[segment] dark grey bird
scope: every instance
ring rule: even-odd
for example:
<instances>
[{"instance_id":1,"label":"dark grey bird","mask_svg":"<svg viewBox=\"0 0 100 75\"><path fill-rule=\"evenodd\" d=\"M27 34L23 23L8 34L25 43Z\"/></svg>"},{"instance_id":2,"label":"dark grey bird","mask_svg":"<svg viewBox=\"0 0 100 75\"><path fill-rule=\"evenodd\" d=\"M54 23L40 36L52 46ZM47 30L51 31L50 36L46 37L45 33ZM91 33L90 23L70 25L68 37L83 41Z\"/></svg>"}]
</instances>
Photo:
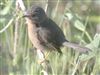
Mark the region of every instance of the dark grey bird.
<instances>
[{"instance_id":1,"label":"dark grey bird","mask_svg":"<svg viewBox=\"0 0 100 75\"><path fill-rule=\"evenodd\" d=\"M42 8L38 6L33 6L28 10L27 10L23 17L24 17L26 18L28 22L26 23L28 23L27 28L28 26L28 32L29 38L36 49L43 50L47 49L52 50L59 51L57 52L62 53L61 49L59 49L63 46L70 47L74 49L74 50L78 50L80 52L84 53L89 51L90 49L79 45L74 43L72 43L67 40L66 39L63 33L63 32L53 20L48 17L43 9L44 8Z\"/></svg>"}]
</instances>

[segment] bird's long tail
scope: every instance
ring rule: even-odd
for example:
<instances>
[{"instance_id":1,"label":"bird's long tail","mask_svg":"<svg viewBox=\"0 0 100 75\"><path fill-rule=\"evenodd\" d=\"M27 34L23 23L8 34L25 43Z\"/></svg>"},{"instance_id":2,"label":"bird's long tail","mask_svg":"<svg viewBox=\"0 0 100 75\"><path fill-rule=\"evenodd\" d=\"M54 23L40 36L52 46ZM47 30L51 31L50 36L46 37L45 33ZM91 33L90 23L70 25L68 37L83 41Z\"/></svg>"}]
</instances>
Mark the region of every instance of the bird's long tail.
<instances>
[{"instance_id":1,"label":"bird's long tail","mask_svg":"<svg viewBox=\"0 0 100 75\"><path fill-rule=\"evenodd\" d=\"M77 50L82 53L88 53L86 52L91 51L89 48L81 46L77 44L69 42L65 42L64 41L63 46L65 46L75 49L73 50Z\"/></svg>"}]
</instances>

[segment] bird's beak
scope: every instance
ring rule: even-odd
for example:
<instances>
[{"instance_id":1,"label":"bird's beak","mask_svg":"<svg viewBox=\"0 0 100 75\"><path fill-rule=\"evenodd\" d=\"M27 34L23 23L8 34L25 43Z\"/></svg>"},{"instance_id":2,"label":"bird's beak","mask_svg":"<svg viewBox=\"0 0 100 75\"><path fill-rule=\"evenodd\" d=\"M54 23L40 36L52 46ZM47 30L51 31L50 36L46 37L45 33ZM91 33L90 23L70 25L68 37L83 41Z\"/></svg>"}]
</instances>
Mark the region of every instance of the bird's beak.
<instances>
[{"instance_id":1,"label":"bird's beak","mask_svg":"<svg viewBox=\"0 0 100 75\"><path fill-rule=\"evenodd\" d=\"M25 17L30 17L30 15L23 15L22 17L24 18Z\"/></svg>"},{"instance_id":2,"label":"bird's beak","mask_svg":"<svg viewBox=\"0 0 100 75\"><path fill-rule=\"evenodd\" d=\"M32 16L28 13L26 11L22 17L24 18L25 17L30 17Z\"/></svg>"}]
</instances>

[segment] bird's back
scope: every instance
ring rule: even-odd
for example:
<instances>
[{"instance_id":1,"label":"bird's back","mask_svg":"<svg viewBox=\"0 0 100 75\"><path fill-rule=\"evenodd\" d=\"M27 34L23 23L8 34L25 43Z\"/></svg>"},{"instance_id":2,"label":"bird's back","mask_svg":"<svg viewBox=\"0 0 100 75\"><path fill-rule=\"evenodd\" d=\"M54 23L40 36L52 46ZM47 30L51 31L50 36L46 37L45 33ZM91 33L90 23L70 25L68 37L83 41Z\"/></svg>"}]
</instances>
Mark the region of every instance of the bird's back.
<instances>
[{"instance_id":1,"label":"bird's back","mask_svg":"<svg viewBox=\"0 0 100 75\"><path fill-rule=\"evenodd\" d=\"M65 37L63 33L63 32L54 21L49 18L45 20L43 20L45 21L40 24L41 26L42 27L48 31L50 33L46 36L48 36L49 40L53 42L59 46L62 46L62 44L65 40L66 41Z\"/></svg>"}]
</instances>

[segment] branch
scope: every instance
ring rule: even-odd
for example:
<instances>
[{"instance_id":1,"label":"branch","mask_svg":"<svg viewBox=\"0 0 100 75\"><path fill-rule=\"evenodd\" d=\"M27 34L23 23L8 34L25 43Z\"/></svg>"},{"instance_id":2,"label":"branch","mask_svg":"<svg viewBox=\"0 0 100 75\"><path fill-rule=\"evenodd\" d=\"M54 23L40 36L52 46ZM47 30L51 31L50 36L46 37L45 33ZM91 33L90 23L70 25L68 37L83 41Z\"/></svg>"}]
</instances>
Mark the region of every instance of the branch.
<instances>
[{"instance_id":1,"label":"branch","mask_svg":"<svg viewBox=\"0 0 100 75\"><path fill-rule=\"evenodd\" d=\"M22 0L18 0L16 1L23 12L24 14L26 10L26 9Z\"/></svg>"},{"instance_id":2,"label":"branch","mask_svg":"<svg viewBox=\"0 0 100 75\"><path fill-rule=\"evenodd\" d=\"M0 30L0 34L4 32L11 24L13 22L14 18L12 18L4 28Z\"/></svg>"},{"instance_id":3,"label":"branch","mask_svg":"<svg viewBox=\"0 0 100 75\"><path fill-rule=\"evenodd\" d=\"M15 14L16 16L15 21L15 25L14 38L14 48L13 53L13 57L16 58L17 45L18 41L18 33L19 21L19 15L18 17L19 9L19 5L17 1L16 2L16 10L15 8L16 12Z\"/></svg>"}]
</instances>

